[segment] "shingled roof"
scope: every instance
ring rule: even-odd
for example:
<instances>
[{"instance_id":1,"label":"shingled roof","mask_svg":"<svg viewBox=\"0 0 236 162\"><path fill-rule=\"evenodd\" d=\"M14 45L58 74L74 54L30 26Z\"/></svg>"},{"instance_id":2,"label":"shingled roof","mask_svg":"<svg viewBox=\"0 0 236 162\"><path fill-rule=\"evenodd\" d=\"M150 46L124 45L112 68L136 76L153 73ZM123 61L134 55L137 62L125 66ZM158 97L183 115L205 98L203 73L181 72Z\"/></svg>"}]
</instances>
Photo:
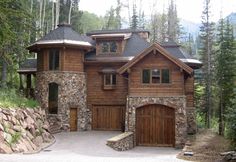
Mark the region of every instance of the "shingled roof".
<instances>
[{"instance_id":1,"label":"shingled roof","mask_svg":"<svg viewBox=\"0 0 236 162\"><path fill-rule=\"evenodd\" d=\"M16 72L21 73L23 73L21 74L26 73L35 73L37 70L37 59L33 58L29 58L27 59L23 62L21 63L18 71Z\"/></svg>"},{"instance_id":2,"label":"shingled roof","mask_svg":"<svg viewBox=\"0 0 236 162\"><path fill-rule=\"evenodd\" d=\"M183 62L195 69L196 68L198 68L202 66L202 62L200 62L200 61L196 59L191 56L181 48L181 46L174 41L173 40L169 40L166 42L162 42L161 45L162 47L175 57L179 59Z\"/></svg>"},{"instance_id":3,"label":"shingled roof","mask_svg":"<svg viewBox=\"0 0 236 162\"><path fill-rule=\"evenodd\" d=\"M85 35L81 35L75 31L71 28L71 25L67 24L60 24L57 28L51 31L43 37L42 38L38 40L30 46L27 48L30 49L30 50L38 46L47 45L60 44L69 45L84 46L88 47L92 47L94 44L95 43L93 39Z\"/></svg>"},{"instance_id":4,"label":"shingled roof","mask_svg":"<svg viewBox=\"0 0 236 162\"><path fill-rule=\"evenodd\" d=\"M90 32L86 33L86 35L91 36L91 35L104 34L108 34L123 33L139 33L144 32L151 33L147 30L141 29L115 29L113 30L94 30Z\"/></svg>"}]
</instances>

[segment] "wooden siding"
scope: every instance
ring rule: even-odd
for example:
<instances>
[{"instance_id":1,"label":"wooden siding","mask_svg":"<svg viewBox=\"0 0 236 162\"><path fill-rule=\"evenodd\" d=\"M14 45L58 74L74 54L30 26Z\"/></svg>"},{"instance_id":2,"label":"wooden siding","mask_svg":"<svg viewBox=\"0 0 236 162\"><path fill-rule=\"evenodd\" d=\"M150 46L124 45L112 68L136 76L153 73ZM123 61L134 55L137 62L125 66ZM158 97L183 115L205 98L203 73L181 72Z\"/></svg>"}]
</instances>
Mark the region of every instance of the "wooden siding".
<instances>
[{"instance_id":1,"label":"wooden siding","mask_svg":"<svg viewBox=\"0 0 236 162\"><path fill-rule=\"evenodd\" d=\"M129 94L134 96L136 95L141 96L139 95L146 96L167 96L184 95L184 81L183 72L181 72L180 68L176 65L163 56L157 53L158 54L151 53L143 58L143 59L136 64L130 69L129 88ZM142 81L142 70L145 69L155 69L153 68L160 69L169 69L170 71L170 83L162 84L143 84Z\"/></svg>"},{"instance_id":2,"label":"wooden siding","mask_svg":"<svg viewBox=\"0 0 236 162\"><path fill-rule=\"evenodd\" d=\"M148 105L137 109L136 118L136 143L137 145L150 146L174 146L175 142L175 112L173 108L170 108L166 106L160 105Z\"/></svg>"},{"instance_id":3,"label":"wooden siding","mask_svg":"<svg viewBox=\"0 0 236 162\"><path fill-rule=\"evenodd\" d=\"M83 72L84 70L84 52L80 50L72 48L60 48L60 54L59 70L64 71L70 71ZM49 49L43 49L45 50L41 50L38 54L37 63L38 71L48 71L49 69Z\"/></svg>"},{"instance_id":4,"label":"wooden siding","mask_svg":"<svg viewBox=\"0 0 236 162\"><path fill-rule=\"evenodd\" d=\"M194 77L188 77L185 81L185 88L186 102L187 100L186 105L188 107L194 107Z\"/></svg>"},{"instance_id":5,"label":"wooden siding","mask_svg":"<svg viewBox=\"0 0 236 162\"><path fill-rule=\"evenodd\" d=\"M110 63L105 64L107 63L100 64L99 63L95 64L85 65L85 71L87 74L87 100L89 108L91 108L91 105L95 104L98 105L107 105L105 104L112 105L122 105L126 104L127 90L127 80L123 77L117 74L116 79L116 84L114 89L110 90L104 90L103 87L103 75L100 71L105 68L112 68L116 69L123 65L121 64Z\"/></svg>"},{"instance_id":6,"label":"wooden siding","mask_svg":"<svg viewBox=\"0 0 236 162\"><path fill-rule=\"evenodd\" d=\"M82 72L84 71L84 67L83 63L84 59L83 52L77 49L69 49L67 48L63 50L64 51L60 53L65 55L60 58L64 58L63 61L64 59L63 69L61 70L66 71L71 71Z\"/></svg>"}]
</instances>

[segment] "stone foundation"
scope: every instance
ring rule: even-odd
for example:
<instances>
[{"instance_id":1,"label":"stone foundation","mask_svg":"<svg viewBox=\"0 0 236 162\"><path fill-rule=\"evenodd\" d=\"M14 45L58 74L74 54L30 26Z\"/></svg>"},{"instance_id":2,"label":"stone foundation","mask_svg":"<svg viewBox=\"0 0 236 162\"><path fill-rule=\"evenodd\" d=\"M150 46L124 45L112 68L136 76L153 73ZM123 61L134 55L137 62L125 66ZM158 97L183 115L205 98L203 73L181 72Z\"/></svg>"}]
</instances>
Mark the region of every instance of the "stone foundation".
<instances>
[{"instance_id":1,"label":"stone foundation","mask_svg":"<svg viewBox=\"0 0 236 162\"><path fill-rule=\"evenodd\" d=\"M36 98L40 103L41 107L45 109L48 115L48 91L49 83L54 83L58 84L58 112L55 117L59 122L61 122L57 124L60 125L62 130L68 131L70 127L69 123L70 113L70 108L78 108L78 130L85 130L91 127L90 124L91 113L86 106L87 102L86 77L85 73L79 72L71 72L51 71L47 71L45 72L38 72L36 75ZM49 115L52 121L53 115Z\"/></svg>"},{"instance_id":2,"label":"stone foundation","mask_svg":"<svg viewBox=\"0 0 236 162\"><path fill-rule=\"evenodd\" d=\"M135 132L136 125L136 108L147 105L152 104L158 104L163 105L174 108L175 110L175 122L176 126L175 133L175 147L177 148L182 147L184 146L187 133L187 127L186 106L186 101L185 96L162 97L150 97L132 96L128 96L127 101L126 116L125 127L125 131L128 132ZM135 133L134 134L134 142L135 140Z\"/></svg>"},{"instance_id":3,"label":"stone foundation","mask_svg":"<svg viewBox=\"0 0 236 162\"><path fill-rule=\"evenodd\" d=\"M132 149L134 146L134 139L133 132L126 132L124 133L123 133L119 135L107 140L107 145L114 149L114 150L119 151L123 151Z\"/></svg>"},{"instance_id":4,"label":"stone foundation","mask_svg":"<svg viewBox=\"0 0 236 162\"><path fill-rule=\"evenodd\" d=\"M196 134L197 130L196 117L195 107L189 107L186 109L187 117L187 133L190 134Z\"/></svg>"}]
</instances>

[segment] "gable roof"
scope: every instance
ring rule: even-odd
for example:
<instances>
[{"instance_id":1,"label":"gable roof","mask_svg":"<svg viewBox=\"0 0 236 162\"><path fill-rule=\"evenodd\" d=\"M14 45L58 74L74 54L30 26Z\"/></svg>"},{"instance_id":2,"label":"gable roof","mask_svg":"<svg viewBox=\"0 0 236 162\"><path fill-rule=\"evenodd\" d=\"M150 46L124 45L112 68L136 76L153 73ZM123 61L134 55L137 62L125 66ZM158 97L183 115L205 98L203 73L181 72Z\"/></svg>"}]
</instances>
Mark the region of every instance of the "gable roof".
<instances>
[{"instance_id":1,"label":"gable roof","mask_svg":"<svg viewBox=\"0 0 236 162\"><path fill-rule=\"evenodd\" d=\"M155 43L153 44L143 51L143 52L136 56L130 61L119 69L118 68L118 73L122 74L123 73L128 69L130 68L141 60L152 51L157 51L162 55L164 56L175 64L181 68L189 74L191 75L193 73L193 69L191 68L187 65L175 57L174 57L166 50L157 43Z\"/></svg>"},{"instance_id":2,"label":"gable roof","mask_svg":"<svg viewBox=\"0 0 236 162\"><path fill-rule=\"evenodd\" d=\"M67 24L60 24L57 28L51 31L43 37L28 47L30 50L37 46L48 45L62 44L71 45L77 45L81 46L92 47L93 46L95 42L89 37L85 35L81 35L75 31L71 28L71 25Z\"/></svg>"}]
</instances>

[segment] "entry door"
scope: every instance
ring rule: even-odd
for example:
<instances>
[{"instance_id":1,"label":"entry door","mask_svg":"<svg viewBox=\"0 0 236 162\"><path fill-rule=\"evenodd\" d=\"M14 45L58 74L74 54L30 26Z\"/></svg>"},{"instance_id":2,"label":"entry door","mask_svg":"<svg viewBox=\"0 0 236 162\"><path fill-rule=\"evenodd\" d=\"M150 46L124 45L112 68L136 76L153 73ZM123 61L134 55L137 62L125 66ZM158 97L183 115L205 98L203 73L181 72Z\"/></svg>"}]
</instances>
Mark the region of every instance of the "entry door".
<instances>
[{"instance_id":1,"label":"entry door","mask_svg":"<svg viewBox=\"0 0 236 162\"><path fill-rule=\"evenodd\" d=\"M148 105L136 109L136 143L137 145L148 146L174 146L175 144L175 113L174 109L163 105Z\"/></svg>"},{"instance_id":2,"label":"entry door","mask_svg":"<svg viewBox=\"0 0 236 162\"><path fill-rule=\"evenodd\" d=\"M75 108L70 108L70 131L77 131L77 110L79 109Z\"/></svg>"}]
</instances>

